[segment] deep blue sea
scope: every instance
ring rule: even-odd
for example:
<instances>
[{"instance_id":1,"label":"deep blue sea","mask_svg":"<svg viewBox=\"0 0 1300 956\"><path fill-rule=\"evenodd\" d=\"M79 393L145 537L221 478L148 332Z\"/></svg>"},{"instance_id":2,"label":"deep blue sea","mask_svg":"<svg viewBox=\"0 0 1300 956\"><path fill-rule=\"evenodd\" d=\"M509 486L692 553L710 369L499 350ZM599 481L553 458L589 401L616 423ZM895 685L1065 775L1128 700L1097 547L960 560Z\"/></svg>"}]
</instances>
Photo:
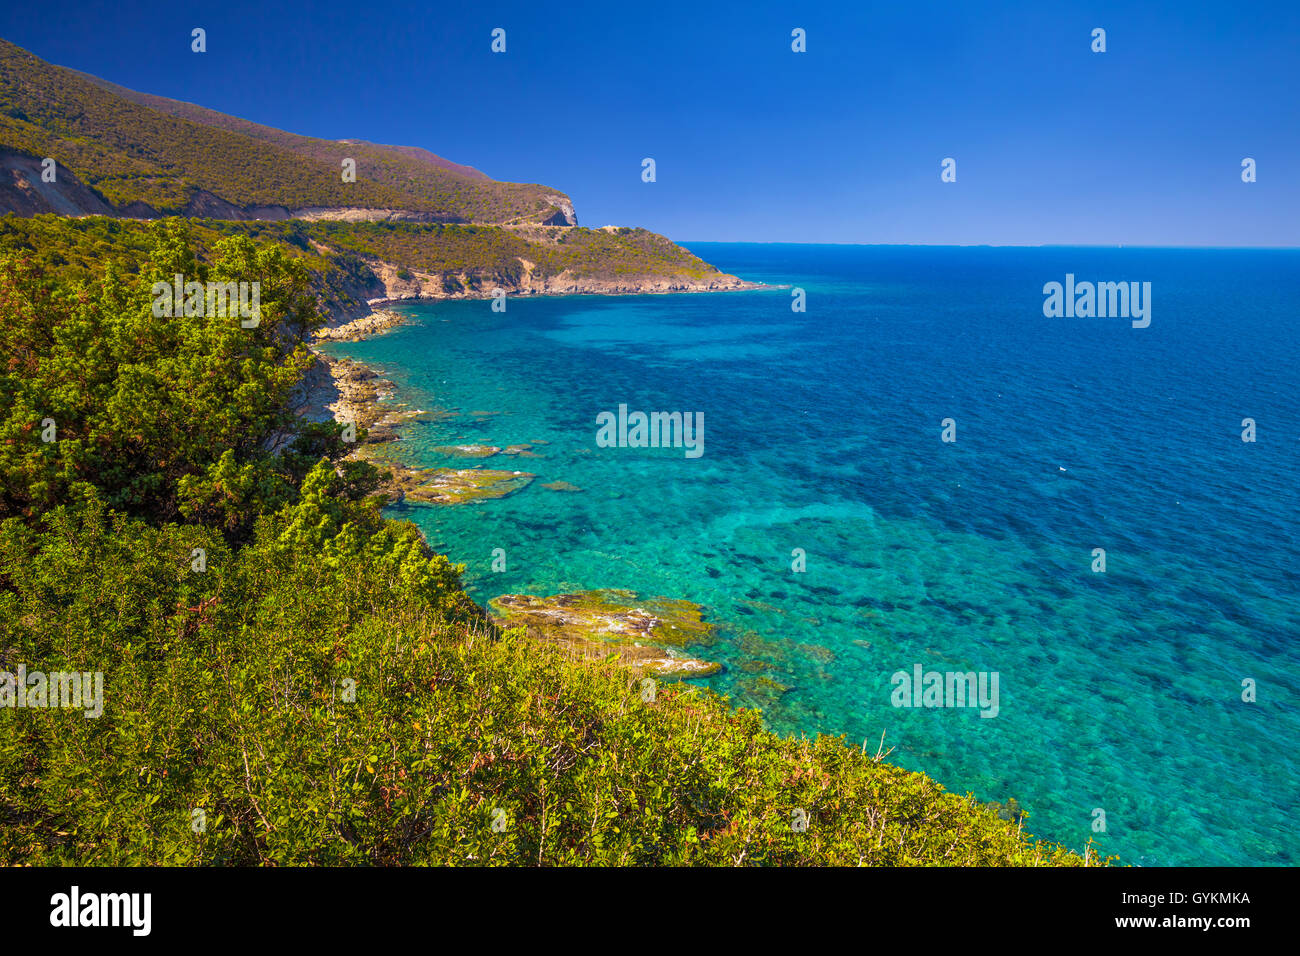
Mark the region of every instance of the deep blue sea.
<instances>
[{"instance_id":1,"label":"deep blue sea","mask_svg":"<svg viewBox=\"0 0 1300 956\"><path fill-rule=\"evenodd\" d=\"M806 290L806 312L791 311L791 289L697 295L510 299L504 314L480 300L404 306L412 324L372 341L330 348L381 368L409 403L447 416L407 427L399 449L411 464L526 469L539 478L514 497L459 506L396 505L388 514L417 522L432 545L466 565L465 582L476 597L611 587L698 601L719 630L712 645L691 650L726 667L706 684L762 711L777 732L845 734L874 753L883 731L891 760L983 800L1019 800L1032 833L1081 849L1088 838L1131 865L1297 864L1300 853L1300 503L1295 470L1300 457L1300 252L1260 250L884 247L693 243L690 249L733 275ZM1125 318L1045 318L1043 285L1076 280L1151 282L1151 325L1138 330ZM596 416L619 408L704 414L704 453L596 445ZM923 671L998 673L999 713L986 719L974 707L894 707L891 674ZM530 456L461 462L434 453L435 445L533 443ZM506 572L490 570L494 547L507 552ZM1242 441L1243 418L1255 420L1256 442ZM956 442L941 441L943 419L955 421ZM1093 571L1095 548L1105 549L1106 571ZM1254 702L1243 701L1243 681L1254 681ZM547 490L558 480L582 491ZM801 548L807 570L791 570Z\"/></svg>"}]
</instances>

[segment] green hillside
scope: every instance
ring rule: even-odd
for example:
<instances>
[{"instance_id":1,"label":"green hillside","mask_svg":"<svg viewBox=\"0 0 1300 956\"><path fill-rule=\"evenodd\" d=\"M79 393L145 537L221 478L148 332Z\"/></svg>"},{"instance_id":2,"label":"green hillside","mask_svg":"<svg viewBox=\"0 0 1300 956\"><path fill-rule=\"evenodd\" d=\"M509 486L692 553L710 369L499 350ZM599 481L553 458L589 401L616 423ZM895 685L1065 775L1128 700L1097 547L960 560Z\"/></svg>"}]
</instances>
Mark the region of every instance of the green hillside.
<instances>
[{"instance_id":1,"label":"green hillside","mask_svg":"<svg viewBox=\"0 0 1300 956\"><path fill-rule=\"evenodd\" d=\"M548 187L495 182L478 173L419 150L312 139L274 130L187 104L136 94L72 70L50 64L0 39L0 148L35 158L52 157L122 214L142 217L200 211L211 196L237 207L280 207L291 211L311 207L347 207L400 210L447 222L539 222L555 216L568 197ZM346 157L356 161L356 182L342 182L340 163Z\"/></svg>"},{"instance_id":2,"label":"green hillside","mask_svg":"<svg viewBox=\"0 0 1300 956\"><path fill-rule=\"evenodd\" d=\"M289 150L333 160L339 144L333 141L315 139L268 127L193 104L132 90L91 75L75 71L89 82L122 98L157 111L204 125L225 129L231 132L261 140ZM490 178L471 167L456 164L419 148L355 143L363 155L385 158L400 156L436 166L468 178L489 182ZM401 171L416 173L419 167L407 164Z\"/></svg>"}]
</instances>

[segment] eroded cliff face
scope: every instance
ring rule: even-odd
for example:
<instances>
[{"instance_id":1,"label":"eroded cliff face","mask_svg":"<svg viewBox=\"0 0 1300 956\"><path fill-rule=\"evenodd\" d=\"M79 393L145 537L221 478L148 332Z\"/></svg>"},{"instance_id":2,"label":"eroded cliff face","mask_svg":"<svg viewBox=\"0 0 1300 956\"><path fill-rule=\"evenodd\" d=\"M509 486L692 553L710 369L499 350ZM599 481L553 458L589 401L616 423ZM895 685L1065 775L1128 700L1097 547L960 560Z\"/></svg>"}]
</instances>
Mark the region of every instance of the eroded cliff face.
<instances>
[{"instance_id":1,"label":"eroded cliff face","mask_svg":"<svg viewBox=\"0 0 1300 956\"><path fill-rule=\"evenodd\" d=\"M555 211L548 217L542 220L542 225L553 226L577 226L578 222L573 205L566 197L556 194L545 197L546 201L552 204Z\"/></svg>"},{"instance_id":2,"label":"eroded cliff face","mask_svg":"<svg viewBox=\"0 0 1300 956\"><path fill-rule=\"evenodd\" d=\"M632 276L609 280L578 276L567 270L552 276L537 275L535 263L518 257L522 269L518 278L507 276L483 276L470 273L430 273L402 269L390 263L374 260L365 261L378 280L376 288L382 289L379 295L371 297L371 304L420 298L443 299L488 298L496 287L511 295L562 294L620 294L724 291L759 287L735 276L719 273L697 279L686 276Z\"/></svg>"},{"instance_id":3,"label":"eroded cliff face","mask_svg":"<svg viewBox=\"0 0 1300 956\"><path fill-rule=\"evenodd\" d=\"M53 169L55 182L44 182L42 159L0 148L0 214L12 212L20 216L31 216L48 213L68 216L91 215L117 215L115 211L65 167L57 164Z\"/></svg>"}]
</instances>

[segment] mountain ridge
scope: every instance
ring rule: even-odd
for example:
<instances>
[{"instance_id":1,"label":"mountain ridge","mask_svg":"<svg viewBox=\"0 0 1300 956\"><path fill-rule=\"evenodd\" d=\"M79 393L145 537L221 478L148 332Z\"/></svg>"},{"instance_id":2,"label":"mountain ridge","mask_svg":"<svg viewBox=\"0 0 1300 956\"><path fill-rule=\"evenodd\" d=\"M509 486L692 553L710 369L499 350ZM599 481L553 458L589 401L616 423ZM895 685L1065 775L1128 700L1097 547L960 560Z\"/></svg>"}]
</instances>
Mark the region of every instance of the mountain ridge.
<instances>
[{"instance_id":1,"label":"mountain ridge","mask_svg":"<svg viewBox=\"0 0 1300 956\"><path fill-rule=\"evenodd\" d=\"M418 222L577 225L570 197L551 186L497 182L475 168L451 162L421 147L374 144L359 139L323 140L279 130L203 107L132 90L84 72L51 64L0 38L0 213L110 214L129 218L157 218L168 215L284 220L306 211L317 218L358 218L353 210L369 210L376 214L364 218ZM56 164L53 184L32 175L48 157ZM355 162L355 181L344 181L344 162Z\"/></svg>"}]
</instances>

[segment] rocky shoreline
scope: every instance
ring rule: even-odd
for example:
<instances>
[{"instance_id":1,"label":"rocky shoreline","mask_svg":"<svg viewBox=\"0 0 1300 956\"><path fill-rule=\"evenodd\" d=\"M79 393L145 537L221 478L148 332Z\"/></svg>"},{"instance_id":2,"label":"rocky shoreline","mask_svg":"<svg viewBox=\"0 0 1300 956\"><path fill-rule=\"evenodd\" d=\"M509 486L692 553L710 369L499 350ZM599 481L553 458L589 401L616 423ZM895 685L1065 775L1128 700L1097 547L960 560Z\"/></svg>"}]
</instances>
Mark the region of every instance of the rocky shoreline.
<instances>
[{"instance_id":1,"label":"rocky shoreline","mask_svg":"<svg viewBox=\"0 0 1300 956\"><path fill-rule=\"evenodd\" d=\"M617 279L600 279L575 275L569 269L554 275L538 275L535 263L519 256L519 277L490 279L465 271L458 273L431 273L403 268L391 262L364 257L362 261L370 274L368 281L351 283L341 290L354 305L344 305L332 296L322 296L321 307L329 317L327 326L314 333L316 341L358 341L404 323L403 317L385 307L423 302L490 299L502 291L509 297L548 295L648 295L770 290L787 287L753 282L719 271L698 279L679 275Z\"/></svg>"},{"instance_id":2,"label":"rocky shoreline","mask_svg":"<svg viewBox=\"0 0 1300 956\"><path fill-rule=\"evenodd\" d=\"M356 342L384 333L405 323L404 317L392 311L381 309L373 309L338 326L320 328L313 335L314 341Z\"/></svg>"},{"instance_id":3,"label":"rocky shoreline","mask_svg":"<svg viewBox=\"0 0 1300 956\"><path fill-rule=\"evenodd\" d=\"M329 319L325 326L316 330L308 343L317 359L317 366L305 376L297 403L297 415L310 421L334 420L370 430L365 444L378 444L399 439L393 428L419 414L396 402L390 409L378 406L394 396L394 385L360 363L350 359L334 360L314 346L332 342L357 342L380 335L406 324L406 317L383 306L431 301L492 298L491 290L445 292L441 277L416 272L403 279L400 270L388 263L369 263L381 280L385 297L367 299L360 308L341 308L337 302L321 303ZM779 288L721 273L716 277L700 281L676 279L614 281L573 279L565 273L533 285L531 263L525 263L524 279L506 292L515 295L556 295L577 294L614 295L694 293L757 290ZM394 461L392 467L405 468Z\"/></svg>"}]
</instances>

